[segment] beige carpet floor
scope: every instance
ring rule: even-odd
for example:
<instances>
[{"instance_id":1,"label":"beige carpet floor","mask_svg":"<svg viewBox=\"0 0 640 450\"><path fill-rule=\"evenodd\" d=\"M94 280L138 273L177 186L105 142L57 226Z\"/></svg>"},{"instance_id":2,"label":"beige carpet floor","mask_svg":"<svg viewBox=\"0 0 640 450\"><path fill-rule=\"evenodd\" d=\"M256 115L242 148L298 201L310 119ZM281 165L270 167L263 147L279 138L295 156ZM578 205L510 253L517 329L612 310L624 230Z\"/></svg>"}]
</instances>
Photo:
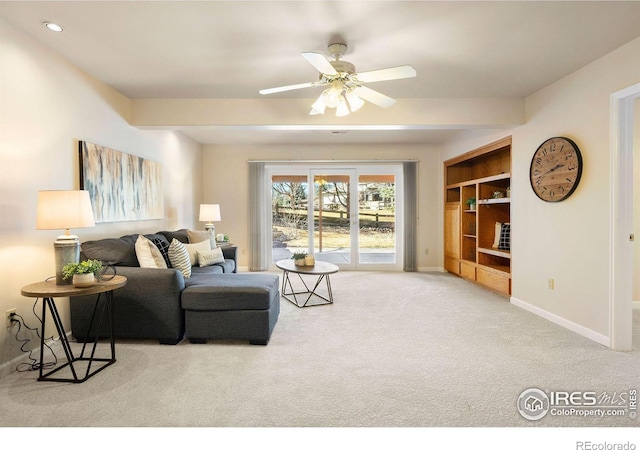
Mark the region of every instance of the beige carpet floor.
<instances>
[{"instance_id":1,"label":"beige carpet floor","mask_svg":"<svg viewBox=\"0 0 640 450\"><path fill-rule=\"evenodd\" d=\"M0 417L2 426L17 427L463 427L638 427L640 421L626 417L546 417L536 422L523 419L516 407L518 396L526 389L533 387L549 391L591 391L613 395L640 388L640 327L637 316L634 327L635 350L627 353L615 352L510 304L507 299L449 274L434 273L341 272L331 276L335 304L300 309L283 299L280 317L268 346L252 346L242 341L212 341L200 346L185 341L175 346L163 346L151 341L117 341L117 363L84 383L77 385L36 381L37 372L15 372L0 379Z\"/></svg>"}]
</instances>

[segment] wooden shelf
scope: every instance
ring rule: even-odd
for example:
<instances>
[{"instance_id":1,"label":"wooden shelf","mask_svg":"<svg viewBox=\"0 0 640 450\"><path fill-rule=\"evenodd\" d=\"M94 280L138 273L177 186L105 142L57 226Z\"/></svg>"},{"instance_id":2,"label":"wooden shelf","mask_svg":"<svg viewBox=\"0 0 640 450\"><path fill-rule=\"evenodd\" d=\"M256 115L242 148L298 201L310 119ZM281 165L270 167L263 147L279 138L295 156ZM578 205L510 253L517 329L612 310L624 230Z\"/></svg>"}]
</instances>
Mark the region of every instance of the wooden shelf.
<instances>
[{"instance_id":1,"label":"wooden shelf","mask_svg":"<svg viewBox=\"0 0 640 450\"><path fill-rule=\"evenodd\" d=\"M511 252L507 250L495 249L496 232L500 232L497 224L511 223L511 198L509 194L511 183L511 138L507 137L444 162L445 208L445 267L448 271L506 295L511 295ZM477 199L475 210L470 210L466 202L471 198Z\"/></svg>"},{"instance_id":2,"label":"wooden shelf","mask_svg":"<svg viewBox=\"0 0 640 450\"><path fill-rule=\"evenodd\" d=\"M478 252L507 259L511 259L511 256L510 251L504 250L494 249L482 248L478 248Z\"/></svg>"},{"instance_id":3,"label":"wooden shelf","mask_svg":"<svg viewBox=\"0 0 640 450\"><path fill-rule=\"evenodd\" d=\"M510 268L509 266L497 265L494 264L490 265L485 264L481 266L484 268L492 269L495 273L496 272L503 274L508 274L510 278Z\"/></svg>"},{"instance_id":4,"label":"wooden shelf","mask_svg":"<svg viewBox=\"0 0 640 450\"><path fill-rule=\"evenodd\" d=\"M500 198L492 199L494 198L488 199L482 199L477 201L478 204L481 205L502 204L506 204L511 202L511 198L510 197L506 197L504 198Z\"/></svg>"}]
</instances>

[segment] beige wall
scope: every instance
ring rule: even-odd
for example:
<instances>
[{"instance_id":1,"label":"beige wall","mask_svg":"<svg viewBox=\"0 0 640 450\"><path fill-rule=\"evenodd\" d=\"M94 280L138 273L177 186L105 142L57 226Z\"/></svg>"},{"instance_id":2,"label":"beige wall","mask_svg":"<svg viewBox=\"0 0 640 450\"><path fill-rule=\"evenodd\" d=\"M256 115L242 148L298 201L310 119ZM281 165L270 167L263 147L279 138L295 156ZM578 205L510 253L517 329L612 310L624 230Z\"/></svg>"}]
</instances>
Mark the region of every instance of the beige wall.
<instances>
[{"instance_id":1,"label":"beige wall","mask_svg":"<svg viewBox=\"0 0 640 450\"><path fill-rule=\"evenodd\" d=\"M248 217L248 161L253 160L351 160L418 160L419 185L418 200L419 207L418 266L422 271L442 267L442 216L440 212L442 205L442 167L439 151L436 147L405 145L365 145L325 146L315 145L293 146L223 146L209 145L204 147L204 202L221 204L222 221L216 224L216 232L228 234L233 242L238 245L240 256L239 266L246 269L248 262L247 250L249 246ZM429 254L425 255L425 249L429 249Z\"/></svg>"},{"instance_id":2,"label":"beige wall","mask_svg":"<svg viewBox=\"0 0 640 450\"><path fill-rule=\"evenodd\" d=\"M0 19L0 164L0 274L0 313L4 324L0 328L0 369L8 367L6 363L21 354L19 346L4 326L5 310L14 308L34 327L37 321L32 312L33 300L20 296L21 287L54 275L53 241L62 230L35 230L35 220L37 191L49 189L79 189L78 140L86 140L163 163L166 220L158 220L99 224L93 228L73 230L82 240L145 231L194 226L195 206L200 202L202 146L178 133L159 131L141 131L128 125L130 100L71 65ZM63 300L59 304L64 321L68 327L68 302Z\"/></svg>"}]
</instances>

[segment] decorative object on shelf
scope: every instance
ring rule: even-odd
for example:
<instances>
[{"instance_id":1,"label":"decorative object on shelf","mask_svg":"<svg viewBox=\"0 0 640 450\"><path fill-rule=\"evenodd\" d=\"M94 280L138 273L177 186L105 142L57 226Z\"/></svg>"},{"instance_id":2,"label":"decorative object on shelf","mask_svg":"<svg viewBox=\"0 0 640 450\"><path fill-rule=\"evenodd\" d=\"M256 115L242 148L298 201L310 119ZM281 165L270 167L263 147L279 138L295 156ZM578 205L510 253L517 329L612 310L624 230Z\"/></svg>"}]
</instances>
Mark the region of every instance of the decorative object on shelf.
<instances>
[{"instance_id":1,"label":"decorative object on shelf","mask_svg":"<svg viewBox=\"0 0 640 450\"><path fill-rule=\"evenodd\" d=\"M96 223L136 220L159 219L164 218L164 202L162 182L162 165L158 162L128 154L84 141L79 141L80 161L80 188L88 191L95 214Z\"/></svg>"},{"instance_id":2,"label":"decorative object on shelf","mask_svg":"<svg viewBox=\"0 0 640 450\"><path fill-rule=\"evenodd\" d=\"M315 257L312 255L306 255L304 260L305 262L305 266L314 266L315 264Z\"/></svg>"},{"instance_id":3,"label":"decorative object on shelf","mask_svg":"<svg viewBox=\"0 0 640 450\"><path fill-rule=\"evenodd\" d=\"M510 187L509 185L506 189L506 194L507 198L510 198Z\"/></svg>"},{"instance_id":4,"label":"decorative object on shelf","mask_svg":"<svg viewBox=\"0 0 640 450\"><path fill-rule=\"evenodd\" d=\"M301 251L297 251L299 252L294 252L291 258L292 259L294 260L294 264L297 266L304 266L305 264L305 259L307 255L307 252Z\"/></svg>"},{"instance_id":5,"label":"decorative object on shelf","mask_svg":"<svg viewBox=\"0 0 640 450\"><path fill-rule=\"evenodd\" d=\"M581 178L583 163L582 157L579 149L575 142L565 137L553 137L543 142L533 155L530 167L530 183L535 194L541 199L548 202L557 202L565 200L576 190Z\"/></svg>"},{"instance_id":6,"label":"decorative object on shelf","mask_svg":"<svg viewBox=\"0 0 640 450\"><path fill-rule=\"evenodd\" d=\"M199 221L203 222L207 222L205 225L205 229L213 236L215 236L215 227L213 222L221 220L220 205L218 204L201 204L200 207L199 217Z\"/></svg>"},{"instance_id":7,"label":"decorative object on shelf","mask_svg":"<svg viewBox=\"0 0 640 450\"><path fill-rule=\"evenodd\" d=\"M71 280L65 280L63 276L63 267L69 263L78 263L80 256L80 245L78 236L70 234L70 228L95 227L94 218L88 191L78 190L63 191L58 189L53 191L40 191L38 195L36 229L42 230L65 229L65 234L58 236L54 244L56 271L56 284L60 285L71 284Z\"/></svg>"},{"instance_id":8,"label":"decorative object on shelf","mask_svg":"<svg viewBox=\"0 0 640 450\"><path fill-rule=\"evenodd\" d=\"M495 199L499 199L504 198L505 195L504 192L500 191L495 191L494 193L493 191L492 198Z\"/></svg>"},{"instance_id":9,"label":"decorative object on shelf","mask_svg":"<svg viewBox=\"0 0 640 450\"><path fill-rule=\"evenodd\" d=\"M87 287L92 286L102 273L103 267L102 263L98 260L92 259L79 262L69 263L64 266L62 271L64 279L72 279L72 282L75 287Z\"/></svg>"},{"instance_id":10,"label":"decorative object on shelf","mask_svg":"<svg viewBox=\"0 0 640 450\"><path fill-rule=\"evenodd\" d=\"M476 207L476 198L474 197L470 197L472 198L467 199L466 203L469 207L469 210L474 211Z\"/></svg>"}]
</instances>

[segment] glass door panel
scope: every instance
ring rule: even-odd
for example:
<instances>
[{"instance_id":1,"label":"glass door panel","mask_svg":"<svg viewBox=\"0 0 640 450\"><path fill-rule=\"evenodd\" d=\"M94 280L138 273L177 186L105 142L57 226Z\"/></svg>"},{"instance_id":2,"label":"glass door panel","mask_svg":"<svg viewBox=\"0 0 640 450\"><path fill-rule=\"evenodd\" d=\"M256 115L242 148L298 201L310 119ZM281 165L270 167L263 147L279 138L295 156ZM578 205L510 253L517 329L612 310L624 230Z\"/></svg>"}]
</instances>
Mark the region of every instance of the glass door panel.
<instances>
[{"instance_id":1,"label":"glass door panel","mask_svg":"<svg viewBox=\"0 0 640 450\"><path fill-rule=\"evenodd\" d=\"M358 207L358 240L359 244L358 261L362 264L396 264L396 196L395 192L396 178L394 174L360 174L358 178L358 192L359 196Z\"/></svg>"},{"instance_id":2,"label":"glass door panel","mask_svg":"<svg viewBox=\"0 0 640 450\"><path fill-rule=\"evenodd\" d=\"M353 254L352 207L351 200L353 196L351 191L353 172L348 170L339 172L332 171L313 174L313 187L314 197L313 201L312 238L310 244L316 259L342 265L350 265L354 261Z\"/></svg>"},{"instance_id":3,"label":"glass door panel","mask_svg":"<svg viewBox=\"0 0 640 450\"><path fill-rule=\"evenodd\" d=\"M271 176L272 221L272 261L275 262L279 260L291 258L292 254L297 251L307 251L308 247L308 175L275 175Z\"/></svg>"}]
</instances>

